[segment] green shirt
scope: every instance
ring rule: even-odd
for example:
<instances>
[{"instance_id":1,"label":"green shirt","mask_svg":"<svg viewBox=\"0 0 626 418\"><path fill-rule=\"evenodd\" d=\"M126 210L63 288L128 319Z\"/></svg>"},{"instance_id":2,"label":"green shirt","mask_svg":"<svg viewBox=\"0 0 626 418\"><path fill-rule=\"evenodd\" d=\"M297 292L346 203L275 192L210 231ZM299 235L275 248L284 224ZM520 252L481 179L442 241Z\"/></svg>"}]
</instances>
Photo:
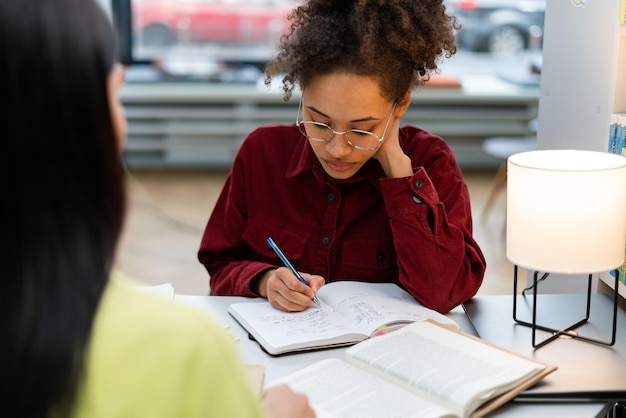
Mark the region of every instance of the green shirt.
<instances>
[{"instance_id":1,"label":"green shirt","mask_svg":"<svg viewBox=\"0 0 626 418\"><path fill-rule=\"evenodd\" d=\"M95 320L87 356L85 379L79 392L73 417L90 418L143 417L158 418L217 417L240 417L251 418L264 416L258 394L253 393L236 347L222 325L203 312L130 286L117 276L110 280L101 302Z\"/></svg>"}]
</instances>

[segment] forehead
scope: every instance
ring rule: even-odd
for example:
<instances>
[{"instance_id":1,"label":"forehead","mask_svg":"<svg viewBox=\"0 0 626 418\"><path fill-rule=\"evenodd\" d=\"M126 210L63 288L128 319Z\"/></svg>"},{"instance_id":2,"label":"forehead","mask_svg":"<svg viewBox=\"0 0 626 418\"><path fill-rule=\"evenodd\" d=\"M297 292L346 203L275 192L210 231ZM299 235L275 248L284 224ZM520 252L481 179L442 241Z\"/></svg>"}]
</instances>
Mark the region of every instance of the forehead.
<instances>
[{"instance_id":1,"label":"forehead","mask_svg":"<svg viewBox=\"0 0 626 418\"><path fill-rule=\"evenodd\" d=\"M371 77L347 73L333 73L316 76L306 88L304 94L304 106L311 106L328 115L339 117L354 118L388 112L390 103L383 95L379 83Z\"/></svg>"}]
</instances>

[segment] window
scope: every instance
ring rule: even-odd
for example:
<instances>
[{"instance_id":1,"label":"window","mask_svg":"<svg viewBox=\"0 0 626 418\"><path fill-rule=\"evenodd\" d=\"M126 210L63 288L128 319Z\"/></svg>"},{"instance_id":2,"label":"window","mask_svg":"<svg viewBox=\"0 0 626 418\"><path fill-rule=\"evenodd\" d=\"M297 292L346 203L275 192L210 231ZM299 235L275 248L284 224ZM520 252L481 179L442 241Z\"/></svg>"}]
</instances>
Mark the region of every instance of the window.
<instances>
[{"instance_id":1,"label":"window","mask_svg":"<svg viewBox=\"0 0 626 418\"><path fill-rule=\"evenodd\" d=\"M457 41L461 49L474 52L486 52L501 57L511 57L529 50L539 50L541 46L543 30L546 0L446 0L452 14L457 16L463 27L457 35Z\"/></svg>"},{"instance_id":2,"label":"window","mask_svg":"<svg viewBox=\"0 0 626 418\"><path fill-rule=\"evenodd\" d=\"M287 23L284 19L299 0L98 0L110 4L115 24L119 30L123 63L129 64L122 96L128 119L128 136L125 146L125 156L128 167L163 168L220 168L229 167L242 139L256 126L277 123L293 123L297 110L297 101L283 102L279 79L269 95L263 81L263 69ZM496 168L501 162L484 152L484 138L529 136L534 133L531 123L537 116L543 18L546 0L444 0L451 13L459 18L464 28L457 33L459 48L452 60L442 62L442 77L429 83L435 88L417 88L411 108L403 118L403 124L412 124L443 137L452 147L462 168ZM442 89L435 86L454 86Z\"/></svg>"},{"instance_id":3,"label":"window","mask_svg":"<svg viewBox=\"0 0 626 418\"><path fill-rule=\"evenodd\" d=\"M269 58L278 40L287 28L287 15L295 4L294 0L113 0L113 9L122 37L125 60L130 63L153 63L164 78L182 78L215 81L231 81L257 79Z\"/></svg>"},{"instance_id":4,"label":"window","mask_svg":"<svg viewBox=\"0 0 626 418\"><path fill-rule=\"evenodd\" d=\"M264 65L272 55L278 39L287 28L287 15L299 0L111 0L113 16L121 35L124 62L144 66L137 73L150 80L189 80L241 82L255 82L261 77ZM545 0L445 0L450 12L458 18L463 28L457 33L459 52L449 63L444 63L444 69L452 74L483 73L502 75L527 83L538 83L538 75L533 73L533 67L540 67Z\"/></svg>"}]
</instances>

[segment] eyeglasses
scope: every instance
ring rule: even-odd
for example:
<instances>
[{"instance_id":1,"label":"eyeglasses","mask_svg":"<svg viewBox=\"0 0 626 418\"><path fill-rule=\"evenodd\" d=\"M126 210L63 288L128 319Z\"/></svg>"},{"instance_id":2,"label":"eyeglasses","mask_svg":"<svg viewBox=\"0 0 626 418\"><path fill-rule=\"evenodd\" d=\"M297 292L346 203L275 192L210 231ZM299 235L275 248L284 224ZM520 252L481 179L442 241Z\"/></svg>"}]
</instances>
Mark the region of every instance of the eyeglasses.
<instances>
[{"instance_id":1,"label":"eyeglasses","mask_svg":"<svg viewBox=\"0 0 626 418\"><path fill-rule=\"evenodd\" d=\"M352 129L342 132L336 131L326 124L319 122L299 120L302 106L302 98L301 96L297 115L296 124L303 135L310 140L321 142L328 142L336 135L342 135L347 143L354 148L363 151L373 151L378 149L381 145L384 139L389 123L392 114L396 107L395 101L388 117L382 136L380 137L373 133L365 130Z\"/></svg>"}]
</instances>

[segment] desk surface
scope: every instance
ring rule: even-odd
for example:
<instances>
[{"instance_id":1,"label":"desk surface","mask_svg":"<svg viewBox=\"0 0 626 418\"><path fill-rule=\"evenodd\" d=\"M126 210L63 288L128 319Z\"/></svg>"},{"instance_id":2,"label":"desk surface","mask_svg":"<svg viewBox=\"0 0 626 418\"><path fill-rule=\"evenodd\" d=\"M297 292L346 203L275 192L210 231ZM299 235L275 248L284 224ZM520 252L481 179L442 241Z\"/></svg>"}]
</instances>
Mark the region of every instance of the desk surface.
<instances>
[{"instance_id":1,"label":"desk surface","mask_svg":"<svg viewBox=\"0 0 626 418\"><path fill-rule=\"evenodd\" d=\"M573 397L597 399L626 399L626 333L623 325L626 321L626 312L618 308L618 326L616 342L613 347L607 347L569 338L560 338L534 351L531 342L531 328L516 324L513 319L513 295L495 296L476 297L464 305L465 310L481 338L546 363L557 365L558 370L546 377L540 384L525 392L523 396L562 397ZM539 294L537 305L537 323L556 329L566 328L584 318L586 307L586 294ZM611 340L612 311L613 305L612 299L603 294L592 294L590 318L587 323L577 329L580 335L604 341ZM525 297L518 296L517 308L518 318L532 323L532 295ZM537 342L543 341L550 334L537 330L536 337Z\"/></svg>"},{"instance_id":2,"label":"desk surface","mask_svg":"<svg viewBox=\"0 0 626 418\"><path fill-rule=\"evenodd\" d=\"M264 366L266 371L266 382L271 382L315 362L328 358L342 358L346 347L308 352L294 353L276 357L271 356L261 350L257 343L249 339L247 333L227 312L228 306L232 303L246 301L263 303L265 299L252 299L240 297L224 297L176 295L175 300L194 306L211 313L218 318L230 328L231 332L239 341L238 345L245 361L251 364L256 364ZM567 404L558 402L540 403L524 401L526 402L512 402L502 407L490 415L490 417L534 418L548 416L554 417L583 418L599 416L606 408L606 404L602 402ZM470 322L462 307L457 307L447 315L458 323L464 331L476 335L474 327L476 322L474 317ZM489 305L488 300L481 300L479 305Z\"/></svg>"}]
</instances>

